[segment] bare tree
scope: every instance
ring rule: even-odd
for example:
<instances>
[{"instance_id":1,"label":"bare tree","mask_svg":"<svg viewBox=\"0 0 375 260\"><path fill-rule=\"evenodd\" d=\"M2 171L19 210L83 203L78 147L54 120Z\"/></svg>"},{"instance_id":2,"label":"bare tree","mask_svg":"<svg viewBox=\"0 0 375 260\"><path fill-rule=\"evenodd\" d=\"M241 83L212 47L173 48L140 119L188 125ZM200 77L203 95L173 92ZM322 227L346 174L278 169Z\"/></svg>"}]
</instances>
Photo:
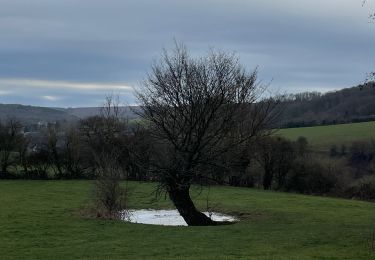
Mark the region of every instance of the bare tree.
<instances>
[{"instance_id":1,"label":"bare tree","mask_svg":"<svg viewBox=\"0 0 375 260\"><path fill-rule=\"evenodd\" d=\"M99 166L97 169L97 177L95 181L94 192L94 198L96 214L97 217L115 219L122 217L126 209L126 189L120 185L120 180L126 176L118 164L118 154L114 153L109 154L103 156L102 160L98 161Z\"/></svg>"},{"instance_id":2,"label":"bare tree","mask_svg":"<svg viewBox=\"0 0 375 260\"><path fill-rule=\"evenodd\" d=\"M287 175L292 166L293 162L296 157L296 151L298 148L295 149L292 142L286 139L279 137L266 137L258 141L258 145L256 146L255 157L257 161L261 167L263 171L263 187L266 191L272 188L274 181L277 186L276 189L282 189L285 185Z\"/></svg>"},{"instance_id":3,"label":"bare tree","mask_svg":"<svg viewBox=\"0 0 375 260\"><path fill-rule=\"evenodd\" d=\"M102 158L106 158L107 154L115 150L117 154L127 153L126 136L126 123L122 117L120 111L119 98L112 95L106 97L105 102L102 107L99 116L93 116L81 121L80 126L80 131L83 141L87 143L90 148L94 163L98 163ZM122 160L126 160L126 156L122 156Z\"/></svg>"},{"instance_id":4,"label":"bare tree","mask_svg":"<svg viewBox=\"0 0 375 260\"><path fill-rule=\"evenodd\" d=\"M104 104L101 110L101 115L86 119L81 122L81 134L90 148L91 154L93 159L94 169L96 176L94 191L94 199L97 215L98 217L111 218L117 218L121 216L121 210L124 210L125 204L125 189L120 186L120 181L126 177L126 170L129 158L128 154L127 133L126 124L120 114L119 98L112 96L107 96Z\"/></svg>"},{"instance_id":5,"label":"bare tree","mask_svg":"<svg viewBox=\"0 0 375 260\"><path fill-rule=\"evenodd\" d=\"M218 224L197 210L189 194L190 187L194 183L199 183L207 177L204 170L207 166L219 164L218 160L224 154L244 146L254 137L262 133L276 115L274 111L276 103L270 100L261 102L260 97L265 89L257 81L257 70L249 73L240 65L236 56L223 52L210 51L207 56L200 58L191 58L183 44L176 43L176 47L172 52L164 51L160 61L152 66L152 71L137 94L141 105L140 116L149 124L154 140L154 144L157 148L154 153L153 166L161 184L159 188L165 189L177 209L188 225L213 225Z\"/></svg>"}]
</instances>

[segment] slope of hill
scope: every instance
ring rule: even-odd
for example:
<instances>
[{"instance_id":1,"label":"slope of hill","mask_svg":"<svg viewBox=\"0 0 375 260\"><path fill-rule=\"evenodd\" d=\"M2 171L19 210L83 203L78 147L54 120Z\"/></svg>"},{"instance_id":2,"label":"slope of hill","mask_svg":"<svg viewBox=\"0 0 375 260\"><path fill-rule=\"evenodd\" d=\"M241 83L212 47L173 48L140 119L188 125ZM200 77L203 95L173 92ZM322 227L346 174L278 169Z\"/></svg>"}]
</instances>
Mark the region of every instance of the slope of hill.
<instances>
[{"instance_id":1,"label":"slope of hill","mask_svg":"<svg viewBox=\"0 0 375 260\"><path fill-rule=\"evenodd\" d=\"M279 121L278 126L286 128L347 123L369 121L375 121L375 82L364 85L323 94L316 92L308 92L285 96L282 103L284 109ZM16 118L26 124L36 123L40 121L54 122L55 121L72 121L100 114L100 107L56 108L40 107L10 104L0 104L0 119L3 120L10 117ZM123 117L130 119L135 119L138 117L134 111L140 110L137 106L130 107L125 105L120 112Z\"/></svg>"},{"instance_id":2,"label":"slope of hill","mask_svg":"<svg viewBox=\"0 0 375 260\"><path fill-rule=\"evenodd\" d=\"M375 83L373 82L365 85L349 88L323 94L317 92L301 93L286 97L283 103L284 111L280 121L281 127L297 127L343 123L347 123L369 121L375 120Z\"/></svg>"},{"instance_id":3,"label":"slope of hill","mask_svg":"<svg viewBox=\"0 0 375 260\"><path fill-rule=\"evenodd\" d=\"M12 118L16 119L25 125L38 123L40 121L50 122L63 121L73 122L81 119L100 114L100 108L98 107L65 108L57 108L41 107L24 105L14 104L0 104L0 120L3 121ZM138 116L133 112L139 108L136 107L121 107L120 111L120 115L124 117L130 119L134 119Z\"/></svg>"},{"instance_id":4,"label":"slope of hill","mask_svg":"<svg viewBox=\"0 0 375 260\"><path fill-rule=\"evenodd\" d=\"M99 107L80 107L78 108L68 108L63 111L65 111L71 115L75 116L79 118L86 118L92 116L99 115L100 113L101 108ZM129 119L133 119L137 118L137 116L134 112L139 108L137 107L133 107L125 106L120 108L120 114L121 116Z\"/></svg>"}]
</instances>

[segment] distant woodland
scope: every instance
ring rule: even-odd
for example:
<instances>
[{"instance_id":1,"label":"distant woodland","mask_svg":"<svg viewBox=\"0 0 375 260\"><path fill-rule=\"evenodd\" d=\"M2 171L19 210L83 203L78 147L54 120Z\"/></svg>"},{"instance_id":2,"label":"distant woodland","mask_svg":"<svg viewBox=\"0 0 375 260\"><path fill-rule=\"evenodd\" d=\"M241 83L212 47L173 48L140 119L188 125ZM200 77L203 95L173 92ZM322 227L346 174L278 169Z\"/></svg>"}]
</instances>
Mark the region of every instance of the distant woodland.
<instances>
[{"instance_id":1,"label":"distant woodland","mask_svg":"<svg viewBox=\"0 0 375 260\"><path fill-rule=\"evenodd\" d=\"M278 127L285 128L304 127L308 126L325 125L371 121L375 121L375 104L373 101L375 97L375 82L371 82L366 84L327 93L313 92L306 92L295 94L287 94L282 97L282 111L281 116L278 121ZM0 120L4 121L8 118L15 118L24 125L37 124L41 121L51 123L62 122L73 122L99 114L100 108L96 107L68 108L52 108L7 104L0 104ZM135 107L122 107L121 115L131 120L137 118L137 115L133 112L139 108Z\"/></svg>"},{"instance_id":2,"label":"distant woodland","mask_svg":"<svg viewBox=\"0 0 375 260\"><path fill-rule=\"evenodd\" d=\"M366 84L333 92L329 92L324 94L317 92L308 92L286 95L283 98L283 110L284 110L280 119L280 126L284 128L324 125L347 123L373 121L375 120L375 105L374 101L375 95L375 82L371 82Z\"/></svg>"}]
</instances>

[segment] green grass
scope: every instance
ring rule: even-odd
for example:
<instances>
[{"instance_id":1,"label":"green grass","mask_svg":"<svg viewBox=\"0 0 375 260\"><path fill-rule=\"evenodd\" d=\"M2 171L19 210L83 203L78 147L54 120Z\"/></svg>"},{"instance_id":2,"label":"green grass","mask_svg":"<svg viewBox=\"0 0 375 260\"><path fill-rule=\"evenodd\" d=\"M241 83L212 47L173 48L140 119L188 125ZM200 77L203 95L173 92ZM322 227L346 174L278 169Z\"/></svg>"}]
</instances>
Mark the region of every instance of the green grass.
<instances>
[{"instance_id":1,"label":"green grass","mask_svg":"<svg viewBox=\"0 0 375 260\"><path fill-rule=\"evenodd\" d=\"M303 136L307 138L309 142L315 150L320 150L324 151L328 150L333 145L337 145L339 149L342 144L349 146L353 141L368 140L375 139L375 121L373 122L358 123L337 125L321 126L312 127L296 128L282 129L276 133L291 140L296 140L298 137Z\"/></svg>"},{"instance_id":2,"label":"green grass","mask_svg":"<svg viewBox=\"0 0 375 260\"><path fill-rule=\"evenodd\" d=\"M216 187L211 188L210 199L216 206L217 211L235 214L241 217L241 222L232 225L211 227L167 227L127 223L126 222L84 218L77 213L79 208L86 202L92 186L90 181L0 181L0 259L157 259L182 259L186 258L199 259L375 259L375 252L369 251L366 239L375 229L375 204L365 202L262 191L244 188ZM153 201L152 191L155 185L148 183L129 183L131 193L130 202L132 208L171 208L170 202L166 200ZM206 193L199 195L194 191L194 197L199 207L204 209Z\"/></svg>"}]
</instances>

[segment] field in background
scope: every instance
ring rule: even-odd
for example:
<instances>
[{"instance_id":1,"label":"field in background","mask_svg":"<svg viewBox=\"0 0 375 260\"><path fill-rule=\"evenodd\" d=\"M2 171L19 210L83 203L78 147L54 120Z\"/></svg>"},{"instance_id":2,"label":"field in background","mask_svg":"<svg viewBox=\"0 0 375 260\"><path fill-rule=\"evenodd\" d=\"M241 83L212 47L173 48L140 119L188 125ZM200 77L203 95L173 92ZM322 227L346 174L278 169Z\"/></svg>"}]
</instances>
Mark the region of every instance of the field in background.
<instances>
[{"instance_id":1,"label":"field in background","mask_svg":"<svg viewBox=\"0 0 375 260\"><path fill-rule=\"evenodd\" d=\"M95 219L86 219L78 214L80 206L86 203L92 187L92 181L0 181L0 259L73 259L77 258L92 259L179 259L188 257L196 259L374 259L375 252L369 250L368 243L372 243L371 235L375 230L375 203L262 191L244 188L220 187L212 187L209 194L210 203L217 211L236 215L242 218L240 222L232 225L212 227L164 227ZM131 208L172 208L170 201L162 199L154 202L153 192L155 184L130 182L129 186L131 195L129 201ZM207 194L204 190L199 197L199 190L195 190L192 195L200 209L205 209Z\"/></svg>"},{"instance_id":2,"label":"field in background","mask_svg":"<svg viewBox=\"0 0 375 260\"><path fill-rule=\"evenodd\" d=\"M320 126L312 127L296 128L282 129L277 132L277 134L292 140L296 140L298 137L303 136L307 138L310 144L314 150L319 151L325 151L329 150L332 145L336 145L339 147L344 144L345 145L350 146L353 141L359 141L363 140L367 141L373 139L375 140L375 121L373 122L357 123L336 125Z\"/></svg>"}]
</instances>

